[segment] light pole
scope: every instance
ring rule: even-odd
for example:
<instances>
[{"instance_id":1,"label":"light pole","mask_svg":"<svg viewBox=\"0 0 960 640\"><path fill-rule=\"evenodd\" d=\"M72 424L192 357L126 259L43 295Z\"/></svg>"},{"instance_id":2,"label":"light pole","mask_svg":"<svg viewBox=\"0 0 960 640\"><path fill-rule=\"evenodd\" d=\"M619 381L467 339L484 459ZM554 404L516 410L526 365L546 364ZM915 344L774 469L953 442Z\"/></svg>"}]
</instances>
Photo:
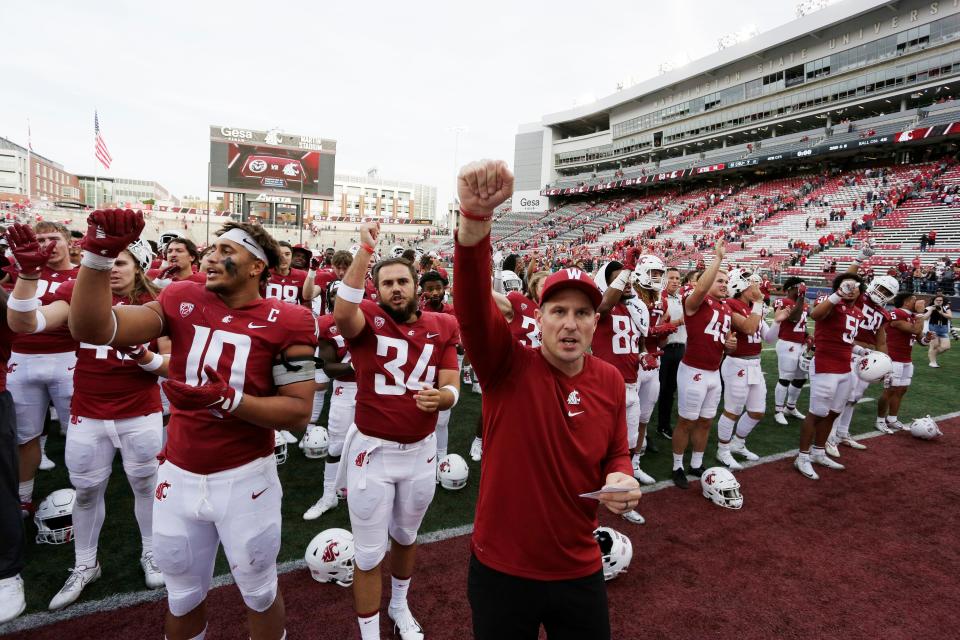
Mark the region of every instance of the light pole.
<instances>
[{"instance_id":1,"label":"light pole","mask_svg":"<svg viewBox=\"0 0 960 640\"><path fill-rule=\"evenodd\" d=\"M455 143L453 163L453 174L454 180L453 203L459 205L457 198L457 177L459 169L459 162L458 158L459 148L459 141L460 135L469 131L468 127L464 125L458 125L451 128L455 135ZM452 234L453 229L449 230ZM460 213L456 213L457 217Z\"/></svg>"}]
</instances>

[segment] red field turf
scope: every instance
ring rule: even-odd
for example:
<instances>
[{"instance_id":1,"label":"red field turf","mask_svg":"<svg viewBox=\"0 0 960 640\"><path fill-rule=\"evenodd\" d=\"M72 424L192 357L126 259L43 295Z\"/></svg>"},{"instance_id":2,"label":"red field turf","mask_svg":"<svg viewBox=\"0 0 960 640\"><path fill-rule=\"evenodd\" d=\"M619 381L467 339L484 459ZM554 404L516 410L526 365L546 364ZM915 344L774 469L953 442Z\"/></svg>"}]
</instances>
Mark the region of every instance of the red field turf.
<instances>
[{"instance_id":1,"label":"red field turf","mask_svg":"<svg viewBox=\"0 0 960 640\"><path fill-rule=\"evenodd\" d=\"M614 639L793 638L808 640L823 637L909 639L954 636L957 624L956 602L960 602L960 550L956 533L960 528L960 494L955 479L956 460L960 460L960 419L941 426L946 436L935 442L923 442L904 434L867 439L868 451L841 450L847 471L822 470L819 483L803 479L792 467L792 459L770 463L739 473L746 502L742 511L724 510L703 500L697 483L686 492L671 488L648 495L641 506L649 524L638 527L612 517L601 517L602 523L629 534L635 551L629 573L608 584ZM422 547L410 595L411 607L432 640L470 638L470 612L464 591L470 540L465 536ZM349 589L316 584L304 570L280 577L287 608L289 638L345 639L358 637ZM13 640L160 638L164 602L160 601L68 621L7 636ZM246 638L242 602L234 586L212 591L208 604L211 615L208 640ZM382 620L384 638L390 638L385 599Z\"/></svg>"}]
</instances>

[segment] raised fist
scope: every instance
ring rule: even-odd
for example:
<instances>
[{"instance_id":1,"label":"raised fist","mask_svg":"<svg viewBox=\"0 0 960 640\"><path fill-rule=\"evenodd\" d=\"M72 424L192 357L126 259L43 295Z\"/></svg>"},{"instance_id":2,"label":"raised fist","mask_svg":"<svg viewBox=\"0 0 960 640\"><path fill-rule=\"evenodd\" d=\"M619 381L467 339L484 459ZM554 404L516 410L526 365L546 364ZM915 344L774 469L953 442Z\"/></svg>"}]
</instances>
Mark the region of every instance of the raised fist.
<instances>
[{"instance_id":1,"label":"raised fist","mask_svg":"<svg viewBox=\"0 0 960 640\"><path fill-rule=\"evenodd\" d=\"M115 209L93 211L88 218L88 226L86 234L81 242L84 250L105 258L115 258L131 243L139 238L145 224L142 212L138 211Z\"/></svg>"},{"instance_id":2,"label":"raised fist","mask_svg":"<svg viewBox=\"0 0 960 640\"><path fill-rule=\"evenodd\" d=\"M361 225L360 230L360 239L362 244L367 244L373 247L375 247L377 243L380 231L380 227L379 222L366 222Z\"/></svg>"},{"instance_id":3,"label":"raised fist","mask_svg":"<svg viewBox=\"0 0 960 640\"><path fill-rule=\"evenodd\" d=\"M859 293L859 282L852 279L846 279L841 282L838 291L841 297L848 298L854 297L855 295Z\"/></svg>"},{"instance_id":4,"label":"raised fist","mask_svg":"<svg viewBox=\"0 0 960 640\"><path fill-rule=\"evenodd\" d=\"M860 251L858 255L858 259L862 261L867 259L873 256L876 252L874 248L870 245L869 241L865 241L862 245Z\"/></svg>"},{"instance_id":5,"label":"raised fist","mask_svg":"<svg viewBox=\"0 0 960 640\"><path fill-rule=\"evenodd\" d=\"M492 216L493 210L513 194L514 178L504 161L482 160L467 165L462 168L457 178L459 199L462 209L474 215L486 217Z\"/></svg>"},{"instance_id":6,"label":"raised fist","mask_svg":"<svg viewBox=\"0 0 960 640\"><path fill-rule=\"evenodd\" d=\"M55 247L54 243L48 244L45 248L41 248L34 231L29 225L14 223L6 232L9 247L15 261L19 268L20 275L29 278L39 277L40 271L46 264Z\"/></svg>"},{"instance_id":7,"label":"raised fist","mask_svg":"<svg viewBox=\"0 0 960 640\"><path fill-rule=\"evenodd\" d=\"M322 264L322 260L319 256L315 256L310 259L309 270L314 271L318 270Z\"/></svg>"}]
</instances>

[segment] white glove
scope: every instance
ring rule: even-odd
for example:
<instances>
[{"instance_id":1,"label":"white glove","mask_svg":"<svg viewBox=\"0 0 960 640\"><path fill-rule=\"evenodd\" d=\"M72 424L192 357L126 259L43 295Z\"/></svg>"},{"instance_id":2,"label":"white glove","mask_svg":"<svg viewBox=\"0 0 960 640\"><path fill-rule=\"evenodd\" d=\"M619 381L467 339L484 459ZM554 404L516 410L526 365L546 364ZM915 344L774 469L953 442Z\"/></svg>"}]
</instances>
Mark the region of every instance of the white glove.
<instances>
[{"instance_id":1,"label":"white glove","mask_svg":"<svg viewBox=\"0 0 960 640\"><path fill-rule=\"evenodd\" d=\"M861 247L857 260L859 262L863 261L873 256L876 252L873 248L869 243L865 242Z\"/></svg>"},{"instance_id":2,"label":"white glove","mask_svg":"<svg viewBox=\"0 0 960 640\"><path fill-rule=\"evenodd\" d=\"M841 295L846 296L851 295L858 290L859 286L859 282L855 280L851 279L846 279L841 282L838 290Z\"/></svg>"}]
</instances>

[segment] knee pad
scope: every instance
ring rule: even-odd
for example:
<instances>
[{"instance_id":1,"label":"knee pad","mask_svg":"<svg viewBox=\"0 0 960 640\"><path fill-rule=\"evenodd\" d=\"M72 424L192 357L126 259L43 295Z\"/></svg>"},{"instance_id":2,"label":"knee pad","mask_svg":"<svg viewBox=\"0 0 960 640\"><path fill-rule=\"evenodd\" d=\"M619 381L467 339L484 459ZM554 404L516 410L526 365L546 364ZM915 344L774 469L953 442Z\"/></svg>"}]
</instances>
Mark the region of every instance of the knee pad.
<instances>
[{"instance_id":1,"label":"knee pad","mask_svg":"<svg viewBox=\"0 0 960 640\"><path fill-rule=\"evenodd\" d=\"M189 570L193 563L193 556L188 536L179 535L167 535L154 531L154 557L158 566L165 575L178 576ZM179 614L174 611L174 615L184 615L194 608L192 607ZM203 600L204 595L196 602L198 603Z\"/></svg>"},{"instance_id":2,"label":"knee pad","mask_svg":"<svg viewBox=\"0 0 960 640\"><path fill-rule=\"evenodd\" d=\"M778 385L785 387L789 386L792 382L790 380L782 379L778 379Z\"/></svg>"},{"instance_id":3,"label":"knee pad","mask_svg":"<svg viewBox=\"0 0 960 640\"><path fill-rule=\"evenodd\" d=\"M244 565L244 571L253 574L276 570L276 561L280 546L281 538L279 525L272 522L268 527L248 539L245 545L245 550L248 560Z\"/></svg>"},{"instance_id":4,"label":"knee pad","mask_svg":"<svg viewBox=\"0 0 960 640\"><path fill-rule=\"evenodd\" d=\"M154 492L154 490L156 479L154 475L140 477L128 475L128 480L134 494L140 496L149 495Z\"/></svg>"},{"instance_id":5,"label":"knee pad","mask_svg":"<svg viewBox=\"0 0 960 640\"><path fill-rule=\"evenodd\" d=\"M385 556L387 548L387 543L386 539L382 544L375 546L364 546L357 544L355 539L355 557L354 561L355 567L363 571L370 571L379 565Z\"/></svg>"},{"instance_id":6,"label":"knee pad","mask_svg":"<svg viewBox=\"0 0 960 640\"><path fill-rule=\"evenodd\" d=\"M806 378L799 378L793 380L789 382L790 385L797 388L803 388L806 383Z\"/></svg>"},{"instance_id":7,"label":"knee pad","mask_svg":"<svg viewBox=\"0 0 960 640\"><path fill-rule=\"evenodd\" d=\"M172 615L176 617L181 617L187 615L204 601L206 596L206 592L199 584L185 585L181 588L180 586L173 587L168 580L166 587L168 592L168 607Z\"/></svg>"},{"instance_id":8,"label":"knee pad","mask_svg":"<svg viewBox=\"0 0 960 640\"><path fill-rule=\"evenodd\" d=\"M157 428L140 431L131 435L128 440L130 448L129 453L133 459L132 462L149 461L156 462L156 457L161 449L161 434L162 430L158 425Z\"/></svg>"},{"instance_id":9,"label":"knee pad","mask_svg":"<svg viewBox=\"0 0 960 640\"><path fill-rule=\"evenodd\" d=\"M247 589L238 582L242 597L246 606L252 610L261 613L270 608L276 599L278 588L278 581L274 570L272 578L267 580L266 584L260 587L253 589Z\"/></svg>"},{"instance_id":10,"label":"knee pad","mask_svg":"<svg viewBox=\"0 0 960 640\"><path fill-rule=\"evenodd\" d=\"M106 488L105 484L95 484L91 486L75 488L75 506L81 508L87 508L96 505L98 501L102 500Z\"/></svg>"}]
</instances>

